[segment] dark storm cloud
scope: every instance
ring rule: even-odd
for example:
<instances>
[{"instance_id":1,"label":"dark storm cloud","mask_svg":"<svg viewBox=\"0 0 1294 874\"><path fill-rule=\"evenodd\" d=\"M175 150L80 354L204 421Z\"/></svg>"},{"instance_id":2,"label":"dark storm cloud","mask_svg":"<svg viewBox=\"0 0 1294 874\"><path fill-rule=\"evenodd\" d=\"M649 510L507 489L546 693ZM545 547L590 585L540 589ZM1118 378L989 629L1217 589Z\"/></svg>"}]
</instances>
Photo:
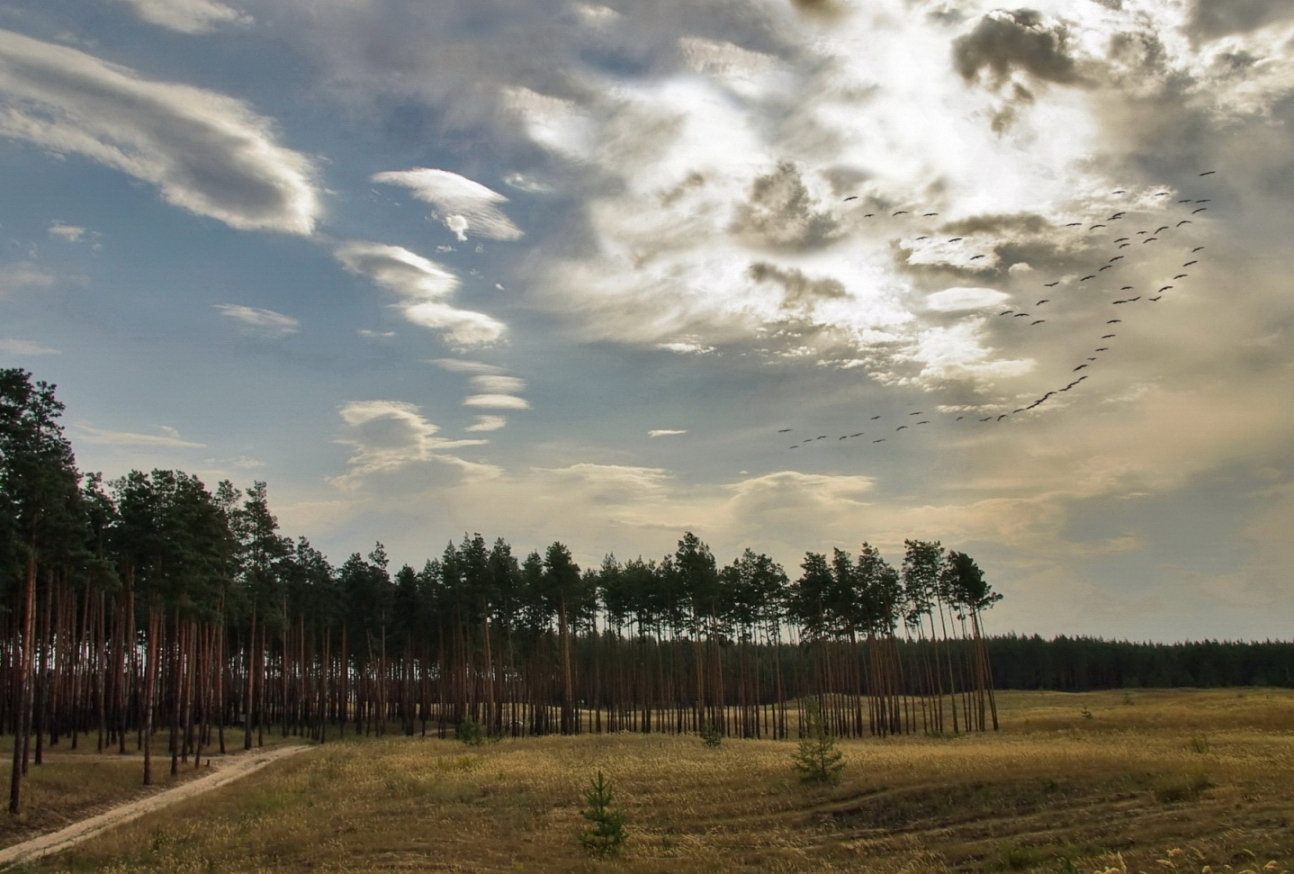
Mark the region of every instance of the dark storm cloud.
<instances>
[{"instance_id":1,"label":"dark storm cloud","mask_svg":"<svg viewBox=\"0 0 1294 874\"><path fill-rule=\"evenodd\" d=\"M1191 33L1207 39L1212 39L1230 34L1251 31L1277 20L1294 17L1294 5L1287 0L1196 0L1191 13L1189 28Z\"/></svg>"},{"instance_id":2,"label":"dark storm cloud","mask_svg":"<svg viewBox=\"0 0 1294 874\"><path fill-rule=\"evenodd\" d=\"M1067 52L1068 31L1063 24L1046 25L1038 12L1026 8L1012 11L996 11L984 17L971 32L956 39L953 44L953 60L956 71L967 81L973 81L984 68L990 70L995 86L1003 83L1014 69L1021 69L1038 78L1063 84L1082 84L1074 60Z\"/></svg>"},{"instance_id":3,"label":"dark storm cloud","mask_svg":"<svg viewBox=\"0 0 1294 874\"><path fill-rule=\"evenodd\" d=\"M828 213L814 210L815 204L796 166L789 162L781 162L773 173L759 177L752 184L748 200L738 207L730 229L733 235L751 244L781 249L804 250L819 248L832 242L841 234L837 220Z\"/></svg>"}]
</instances>

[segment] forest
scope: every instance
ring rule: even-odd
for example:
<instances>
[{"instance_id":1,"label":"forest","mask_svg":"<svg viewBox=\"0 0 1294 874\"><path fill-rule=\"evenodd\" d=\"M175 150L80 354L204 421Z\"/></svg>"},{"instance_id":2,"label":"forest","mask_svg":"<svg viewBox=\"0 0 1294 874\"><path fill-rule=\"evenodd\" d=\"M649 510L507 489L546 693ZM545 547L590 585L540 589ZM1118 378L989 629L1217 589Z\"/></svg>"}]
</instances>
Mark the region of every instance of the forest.
<instances>
[{"instance_id":1,"label":"forest","mask_svg":"<svg viewBox=\"0 0 1294 874\"><path fill-rule=\"evenodd\" d=\"M984 614L1000 599L973 558L933 541L908 539L896 567L867 542L856 552L806 553L794 580L776 561L750 548L724 566L693 532L684 532L675 551L658 559L606 557L598 567L580 568L561 541L519 557L504 539L466 533L419 567L391 567L381 543L335 566L305 538L281 533L262 481L241 490L226 480L210 488L193 475L174 470L133 471L112 481L78 471L54 388L20 369L4 369L0 378L0 727L14 737L10 811L19 811L22 775L55 743L143 751L143 781L152 782L155 748L173 773L208 750L259 744L272 731L324 741L345 733L459 734L466 728L493 737L586 732L712 732L735 737L784 738L794 735L810 699L839 737L984 731L1000 725L994 689L1008 687L1076 690L1108 686L1252 683L1291 684L1294 645L1206 644L1173 647L985 635Z\"/></svg>"}]
</instances>

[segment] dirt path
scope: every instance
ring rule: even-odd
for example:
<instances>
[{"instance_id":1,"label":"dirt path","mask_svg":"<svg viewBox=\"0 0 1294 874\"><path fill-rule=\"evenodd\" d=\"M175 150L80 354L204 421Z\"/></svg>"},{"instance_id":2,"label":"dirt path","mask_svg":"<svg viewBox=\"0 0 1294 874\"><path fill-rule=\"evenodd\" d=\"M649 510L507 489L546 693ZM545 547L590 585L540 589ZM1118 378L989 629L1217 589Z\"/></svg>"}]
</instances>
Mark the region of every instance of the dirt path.
<instances>
[{"instance_id":1,"label":"dirt path","mask_svg":"<svg viewBox=\"0 0 1294 874\"><path fill-rule=\"evenodd\" d=\"M313 748L305 745L286 745L220 758L212 758L212 773L161 792L120 805L100 814L72 824L58 831L39 836L0 850L0 867L33 860L61 851L91 838L115 826L131 821L152 811L230 783L258 770L274 761Z\"/></svg>"}]
</instances>

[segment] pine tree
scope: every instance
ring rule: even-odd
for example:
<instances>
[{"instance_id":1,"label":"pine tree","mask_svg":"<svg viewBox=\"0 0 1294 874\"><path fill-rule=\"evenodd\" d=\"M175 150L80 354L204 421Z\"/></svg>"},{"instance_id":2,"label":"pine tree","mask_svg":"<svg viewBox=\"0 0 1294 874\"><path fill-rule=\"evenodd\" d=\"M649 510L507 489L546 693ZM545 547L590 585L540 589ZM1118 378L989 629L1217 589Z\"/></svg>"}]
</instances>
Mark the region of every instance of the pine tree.
<instances>
[{"instance_id":1,"label":"pine tree","mask_svg":"<svg viewBox=\"0 0 1294 874\"><path fill-rule=\"evenodd\" d=\"M626 841L625 818L623 813L609 809L613 798L610 783L606 781L602 772L598 769L596 778L590 780L590 788L584 792L585 809L581 810L581 816L590 823L589 827L579 833L578 838L581 844L590 855L602 857L618 854Z\"/></svg>"},{"instance_id":2,"label":"pine tree","mask_svg":"<svg viewBox=\"0 0 1294 874\"><path fill-rule=\"evenodd\" d=\"M836 738L829 730L822 716L819 703L815 697L806 702L806 716L797 750L792 756L794 765L804 782L838 783L845 765L842 754L836 747Z\"/></svg>"}]
</instances>

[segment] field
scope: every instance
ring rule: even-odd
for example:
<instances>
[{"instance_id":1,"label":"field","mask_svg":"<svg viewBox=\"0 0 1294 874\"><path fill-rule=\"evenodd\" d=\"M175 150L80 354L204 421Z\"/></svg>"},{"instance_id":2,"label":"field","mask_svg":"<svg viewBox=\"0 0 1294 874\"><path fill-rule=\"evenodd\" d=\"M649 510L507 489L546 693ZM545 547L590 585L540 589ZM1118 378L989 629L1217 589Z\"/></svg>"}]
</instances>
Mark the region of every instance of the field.
<instances>
[{"instance_id":1,"label":"field","mask_svg":"<svg viewBox=\"0 0 1294 874\"><path fill-rule=\"evenodd\" d=\"M791 766L792 742L726 740L713 750L693 736L625 735L509 740L472 748L456 741L398 737L337 741L281 762L236 784L138 820L25 871L288 872L442 871L810 872L856 870L887 872L1283 871L1294 867L1294 691L1234 689L1087 693L1002 693L1003 732L947 738L912 737L839 743L848 764L838 786L801 784ZM600 862L585 855L579 844L581 792L599 768L610 779L630 837L621 857Z\"/></svg>"}]
</instances>

